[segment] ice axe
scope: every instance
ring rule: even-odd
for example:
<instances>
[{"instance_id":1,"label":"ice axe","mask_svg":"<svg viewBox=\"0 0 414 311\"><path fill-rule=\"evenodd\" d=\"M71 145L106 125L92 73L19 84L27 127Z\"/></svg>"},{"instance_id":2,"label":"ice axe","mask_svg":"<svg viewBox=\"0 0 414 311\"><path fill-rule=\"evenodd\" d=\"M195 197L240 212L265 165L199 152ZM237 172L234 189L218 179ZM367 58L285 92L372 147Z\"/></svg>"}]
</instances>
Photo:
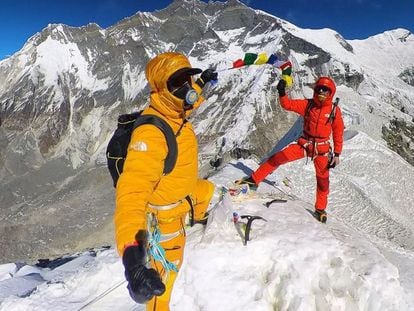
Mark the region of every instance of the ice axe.
<instances>
[{"instance_id":1,"label":"ice axe","mask_svg":"<svg viewBox=\"0 0 414 311\"><path fill-rule=\"evenodd\" d=\"M253 221L259 219L264 221L267 222L267 220L260 216L244 215L240 215L241 219L247 219L247 222L245 230L244 239L244 245L247 245L247 241L251 240L250 239L250 234L251 228Z\"/></svg>"}]
</instances>

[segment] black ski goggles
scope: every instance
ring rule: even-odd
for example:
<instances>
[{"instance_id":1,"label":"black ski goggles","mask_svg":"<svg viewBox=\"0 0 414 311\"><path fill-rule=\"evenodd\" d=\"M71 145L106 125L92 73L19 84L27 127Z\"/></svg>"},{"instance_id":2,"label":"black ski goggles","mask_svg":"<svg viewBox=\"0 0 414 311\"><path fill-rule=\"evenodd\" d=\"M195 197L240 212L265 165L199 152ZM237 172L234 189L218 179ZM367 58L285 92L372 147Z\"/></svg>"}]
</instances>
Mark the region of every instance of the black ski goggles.
<instances>
[{"instance_id":1,"label":"black ski goggles","mask_svg":"<svg viewBox=\"0 0 414 311\"><path fill-rule=\"evenodd\" d=\"M182 68L171 75L167 82L167 87L170 92L173 92L177 89L181 87L186 83L188 83L191 87L192 81L191 76L202 72L202 70L198 68Z\"/></svg>"},{"instance_id":2,"label":"black ski goggles","mask_svg":"<svg viewBox=\"0 0 414 311\"><path fill-rule=\"evenodd\" d=\"M314 89L314 91L318 94L331 93L331 90L327 87L323 85L319 85L321 86L316 86Z\"/></svg>"},{"instance_id":3,"label":"black ski goggles","mask_svg":"<svg viewBox=\"0 0 414 311\"><path fill-rule=\"evenodd\" d=\"M169 79L167 83L167 87L170 92L175 93L176 91L177 90L187 85L191 84L191 76L186 75L183 75L175 77L173 79Z\"/></svg>"}]
</instances>

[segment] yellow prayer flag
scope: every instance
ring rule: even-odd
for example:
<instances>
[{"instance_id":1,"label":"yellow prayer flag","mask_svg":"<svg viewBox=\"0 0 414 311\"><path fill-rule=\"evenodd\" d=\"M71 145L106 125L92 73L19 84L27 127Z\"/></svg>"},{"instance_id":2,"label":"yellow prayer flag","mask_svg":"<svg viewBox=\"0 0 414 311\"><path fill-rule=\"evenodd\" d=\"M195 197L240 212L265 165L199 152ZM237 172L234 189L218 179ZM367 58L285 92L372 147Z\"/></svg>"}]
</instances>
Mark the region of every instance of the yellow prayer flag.
<instances>
[{"instance_id":1,"label":"yellow prayer flag","mask_svg":"<svg viewBox=\"0 0 414 311\"><path fill-rule=\"evenodd\" d=\"M255 62L253 63L256 65L261 65L267 63L268 59L268 57L266 53L264 51L263 53L259 53L259 54Z\"/></svg>"},{"instance_id":2,"label":"yellow prayer flag","mask_svg":"<svg viewBox=\"0 0 414 311\"><path fill-rule=\"evenodd\" d=\"M288 75L282 75L282 79L286 81L287 87L288 87L292 86L293 82L293 80L292 76Z\"/></svg>"}]
</instances>

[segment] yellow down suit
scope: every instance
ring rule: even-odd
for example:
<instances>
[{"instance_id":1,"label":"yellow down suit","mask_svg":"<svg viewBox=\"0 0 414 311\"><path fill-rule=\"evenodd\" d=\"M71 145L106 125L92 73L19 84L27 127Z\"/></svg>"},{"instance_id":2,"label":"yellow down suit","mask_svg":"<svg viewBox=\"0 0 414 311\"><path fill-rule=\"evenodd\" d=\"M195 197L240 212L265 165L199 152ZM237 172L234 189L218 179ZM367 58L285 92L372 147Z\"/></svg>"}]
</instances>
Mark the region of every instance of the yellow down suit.
<instances>
[{"instance_id":1,"label":"yellow down suit","mask_svg":"<svg viewBox=\"0 0 414 311\"><path fill-rule=\"evenodd\" d=\"M201 219L204 215L214 191L214 185L206 180L198 179L198 148L196 136L191 123L186 120L186 116L189 112L184 110L183 100L176 97L167 90L167 80L176 71L183 68L192 68L186 57L179 53L167 52L159 55L151 60L146 66L146 77L151 88L150 103L142 114L152 114L164 119L171 127L176 135L178 154L175 167L170 174L163 176L164 161L167 155L168 148L164 134L155 125L143 125L136 128L132 135L123 171L118 181L116 191L116 206L114 218L116 243L119 254L122 256L125 247L133 243L137 232L141 229L146 230L148 215L157 222L161 235L161 245L165 250L167 259L180 267L182 263L185 240L184 222L186 216L190 209L190 204L185 198L190 195L194 208L194 220ZM169 310L169 302L173 285L178 273L172 271L166 273L160 264L151 259L151 266L158 271L166 287L165 293L161 296L155 296L147 305L147 310ZM200 95L201 89L197 84L193 83L193 87L200 96L194 106L198 107L204 99Z\"/></svg>"}]
</instances>

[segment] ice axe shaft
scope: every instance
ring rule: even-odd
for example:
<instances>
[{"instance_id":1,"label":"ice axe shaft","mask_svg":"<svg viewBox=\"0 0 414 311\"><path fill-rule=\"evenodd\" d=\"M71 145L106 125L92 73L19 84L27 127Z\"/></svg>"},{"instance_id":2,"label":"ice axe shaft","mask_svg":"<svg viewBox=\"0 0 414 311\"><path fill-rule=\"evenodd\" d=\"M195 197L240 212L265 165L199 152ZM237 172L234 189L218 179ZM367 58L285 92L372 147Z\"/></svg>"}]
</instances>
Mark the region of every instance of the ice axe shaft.
<instances>
[{"instance_id":1,"label":"ice axe shaft","mask_svg":"<svg viewBox=\"0 0 414 311\"><path fill-rule=\"evenodd\" d=\"M247 219L247 222L245 232L244 245L247 245L247 241L251 240L250 239L250 234L251 226L254 220L261 219L259 220L267 221L267 220L260 216L242 215L241 218L243 219Z\"/></svg>"}]
</instances>

